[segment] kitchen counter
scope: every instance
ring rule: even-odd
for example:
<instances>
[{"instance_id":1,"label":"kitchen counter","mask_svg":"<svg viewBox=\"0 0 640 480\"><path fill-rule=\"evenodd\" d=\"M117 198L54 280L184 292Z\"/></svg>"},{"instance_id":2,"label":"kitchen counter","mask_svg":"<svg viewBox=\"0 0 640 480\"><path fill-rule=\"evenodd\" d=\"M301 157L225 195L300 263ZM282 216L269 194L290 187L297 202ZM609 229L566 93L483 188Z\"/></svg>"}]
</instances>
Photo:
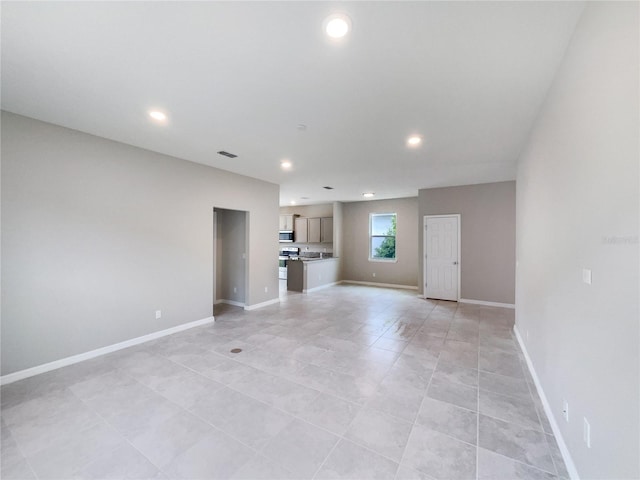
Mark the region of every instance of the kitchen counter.
<instances>
[{"instance_id":1,"label":"kitchen counter","mask_svg":"<svg viewBox=\"0 0 640 480\"><path fill-rule=\"evenodd\" d=\"M326 258L312 257L305 258L301 257L297 260L289 260L287 270L287 289L304 293L334 284L338 281L339 269L339 259L335 257Z\"/></svg>"}]
</instances>

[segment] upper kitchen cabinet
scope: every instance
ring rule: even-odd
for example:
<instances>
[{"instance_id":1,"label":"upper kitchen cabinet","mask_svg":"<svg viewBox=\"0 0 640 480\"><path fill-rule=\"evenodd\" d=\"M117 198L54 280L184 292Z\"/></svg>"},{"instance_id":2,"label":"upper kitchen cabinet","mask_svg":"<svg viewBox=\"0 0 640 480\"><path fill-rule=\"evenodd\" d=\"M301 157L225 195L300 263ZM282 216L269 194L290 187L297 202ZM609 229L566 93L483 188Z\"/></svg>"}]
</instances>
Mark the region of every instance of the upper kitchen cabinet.
<instances>
[{"instance_id":1,"label":"upper kitchen cabinet","mask_svg":"<svg viewBox=\"0 0 640 480\"><path fill-rule=\"evenodd\" d=\"M293 231L294 229L294 215L290 215L286 214L284 215L280 215L279 226L279 230L282 231Z\"/></svg>"},{"instance_id":2,"label":"upper kitchen cabinet","mask_svg":"<svg viewBox=\"0 0 640 480\"><path fill-rule=\"evenodd\" d=\"M294 227L295 236L294 241L297 243L308 243L308 223L307 218L299 217L294 218L294 223L295 229Z\"/></svg>"},{"instance_id":3,"label":"upper kitchen cabinet","mask_svg":"<svg viewBox=\"0 0 640 480\"><path fill-rule=\"evenodd\" d=\"M308 240L307 238L308 243L321 243L321 218L308 218Z\"/></svg>"},{"instance_id":4,"label":"upper kitchen cabinet","mask_svg":"<svg viewBox=\"0 0 640 480\"><path fill-rule=\"evenodd\" d=\"M331 217L314 218L296 217L294 220L295 243L333 243L333 218Z\"/></svg>"},{"instance_id":5,"label":"upper kitchen cabinet","mask_svg":"<svg viewBox=\"0 0 640 480\"><path fill-rule=\"evenodd\" d=\"M333 217L321 217L320 234L321 232L320 241L322 243L333 243Z\"/></svg>"}]
</instances>

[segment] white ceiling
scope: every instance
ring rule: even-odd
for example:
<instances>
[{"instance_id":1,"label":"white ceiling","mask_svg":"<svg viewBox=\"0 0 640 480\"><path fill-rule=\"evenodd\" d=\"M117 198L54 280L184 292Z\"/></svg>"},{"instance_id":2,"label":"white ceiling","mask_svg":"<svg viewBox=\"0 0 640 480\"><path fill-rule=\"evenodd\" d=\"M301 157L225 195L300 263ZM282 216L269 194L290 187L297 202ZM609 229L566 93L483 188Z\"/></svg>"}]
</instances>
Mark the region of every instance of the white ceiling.
<instances>
[{"instance_id":1,"label":"white ceiling","mask_svg":"<svg viewBox=\"0 0 640 480\"><path fill-rule=\"evenodd\" d=\"M159 152L280 184L282 206L294 199L298 204L361 200L363 191L375 191L377 198L416 196L419 188L513 180L518 157L584 5L577 2L2 2L2 108L14 112ZM335 10L348 13L354 26L346 41L336 45L326 40L321 29L324 18ZM148 110L165 109L171 121L162 127L149 120ZM421 133L425 141L419 149L408 149L404 141L410 133ZM278 166L283 157L291 160L295 168L285 173ZM239 156L231 160L216 154L221 149ZM297 124L307 125L307 131L298 131Z\"/></svg>"}]
</instances>

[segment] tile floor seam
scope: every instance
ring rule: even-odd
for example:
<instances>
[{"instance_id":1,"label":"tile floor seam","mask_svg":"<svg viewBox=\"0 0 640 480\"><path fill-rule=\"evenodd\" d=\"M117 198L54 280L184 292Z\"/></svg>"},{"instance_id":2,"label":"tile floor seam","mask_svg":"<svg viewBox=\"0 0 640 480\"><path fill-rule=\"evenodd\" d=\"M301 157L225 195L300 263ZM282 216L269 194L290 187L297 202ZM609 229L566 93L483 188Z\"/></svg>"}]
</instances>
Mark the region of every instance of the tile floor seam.
<instances>
[{"instance_id":1,"label":"tile floor seam","mask_svg":"<svg viewBox=\"0 0 640 480\"><path fill-rule=\"evenodd\" d=\"M37 474L31 463L20 446L19 442L17 440L13 434L13 433L10 427L5 423L5 427L9 432L10 433L12 438L15 443L15 445L29 469L33 474L35 479L39 480L40 478ZM0 469L1 467L1 461L0 463Z\"/></svg>"},{"instance_id":2,"label":"tile floor seam","mask_svg":"<svg viewBox=\"0 0 640 480\"><path fill-rule=\"evenodd\" d=\"M311 478L311 480L315 480L318 473L323 470L322 469L325 464L339 444L342 442L343 438L338 438L338 439L320 465Z\"/></svg>"},{"instance_id":3,"label":"tile floor seam","mask_svg":"<svg viewBox=\"0 0 640 480\"><path fill-rule=\"evenodd\" d=\"M436 360L436 364L434 367L433 372L430 377L418 411L418 415L421 410L426 398L432 398L428 396L428 391L432 381L433 377L433 373L435 373L438 364L440 360L438 355L438 360ZM417 415L409 435L409 439L407 441L407 445L412 433L414 428L417 423L415 423L419 417ZM406 453L406 444L398 465L401 465Z\"/></svg>"},{"instance_id":4,"label":"tile floor seam","mask_svg":"<svg viewBox=\"0 0 640 480\"><path fill-rule=\"evenodd\" d=\"M151 463L156 469L164 474L161 468L154 463L142 452L133 445L125 435L124 435L112 424L98 412L91 408L83 399L79 397L73 392L70 392L81 402L107 425L120 437L128 444L133 448ZM83 468L85 468L92 464L96 460L89 461L77 469L72 473L79 474ZM115 452L121 446L117 446L112 449L109 453Z\"/></svg>"},{"instance_id":5,"label":"tile floor seam","mask_svg":"<svg viewBox=\"0 0 640 480\"><path fill-rule=\"evenodd\" d=\"M556 471L555 475L559 478L560 478L560 473L556 460L555 456L551 452L551 448L550 441L549 437L550 435L545 433L545 438L549 452L551 457L552 463ZM556 441L555 436L551 435L551 436L554 442Z\"/></svg>"},{"instance_id":6,"label":"tile floor seam","mask_svg":"<svg viewBox=\"0 0 640 480\"><path fill-rule=\"evenodd\" d=\"M494 420L498 420L502 422L517 426L524 429L537 432L537 433L546 434L542 428L538 429L534 427L510 420L502 418L482 412L478 411L477 413Z\"/></svg>"},{"instance_id":7,"label":"tile floor seam","mask_svg":"<svg viewBox=\"0 0 640 480\"><path fill-rule=\"evenodd\" d=\"M532 469L537 470L544 473L550 474L558 478L559 478L559 475L544 469L537 466L532 465L522 461L494 451L483 447L478 447L481 449L490 453L511 461Z\"/></svg>"},{"instance_id":8,"label":"tile floor seam","mask_svg":"<svg viewBox=\"0 0 640 480\"><path fill-rule=\"evenodd\" d=\"M408 464L402 463L407 460L407 450L413 429L420 425L420 427L431 430L462 444L477 448L475 461L476 473L476 479L480 477L479 466L479 457L478 452L480 448L479 441L479 424L480 414L479 409L481 392L489 392L497 395L516 399L520 397L499 392L495 392L490 389L481 389L479 378L482 372L507 378L526 381L529 398L533 400L537 418L539 423L542 424L541 412L533 396L533 386L527 379L526 375L522 378L507 376L493 372L488 372L484 371L479 368L476 369L476 377L478 381L476 399L477 403L475 411L457 405L449 402L433 399L435 401L462 409L461 411L470 412L476 414L477 418L476 427L476 435L477 437L475 445L452 436L447 433L443 433L425 426L418 423L420 416L420 412L428 397L430 399L427 395L432 383L437 367L442 363L447 363L440 359L440 351L438 351L433 371L422 394L419 407L412 416L414 420L407 420L406 417L400 417L371 405L373 395L369 395L365 394L362 401L354 402L351 398L346 398L340 395L342 391L330 386L323 386L322 388L310 387L308 383L302 383L292 377L288 376L289 372L285 373L277 373L273 370L265 370L250 364L235 359L229 356L212 351L210 352L222 357L223 363L230 362L230 366L234 365L238 367L251 368L260 375L267 375L276 379L289 382L293 385L299 386L317 393L312 399L304 403L303 407L295 410L298 413L293 414L283 408L276 406L268 401L257 398L250 394L245 393L230 385L215 379L204 374L163 355L150 351L149 353L155 357L165 359L181 367L185 372L189 371L204 379L229 390L268 407L285 415L292 420L287 425L296 420L301 422L314 428L326 433L331 435L337 440L331 449L323 459L312 478L317 477L327 463L331 455L335 453L336 449L341 442L345 441L357 446L386 461L392 462L396 467L395 477L397 477L402 466L409 468ZM419 319L415 322L408 322L409 325L415 325L416 331L409 337L400 339L389 337L384 337L399 342L406 342L403 349L399 352L382 348L379 351L391 352L396 355L388 367L379 367L384 370L380 376L373 371L373 377L358 375L354 375L347 370L340 370L329 367L320 367L329 372L341 375L345 375L354 379L364 378L368 378L374 393L379 391L381 383L389 376L389 372L397 363L399 359L403 358L403 353L409 344L416 336L419 330L430 323L428 322L434 313L440 313L440 315L435 315L431 320L440 320L448 325L446 336L440 340L444 343L451 331L451 326L457 319L462 318L456 316L461 310L458 305L451 316L447 314L449 305L440 311L436 311L437 307L440 302L436 302L435 305L426 314L417 312L414 314L410 308L402 308L398 309L392 298L385 302L385 307L379 309L377 313L370 314L364 313L371 318L377 318L384 321L385 316L394 321L386 328L382 334L377 337L378 340L391 331L394 324L401 320L405 316ZM390 419L398 420L408 424L410 427L399 461L390 458L357 441L350 438L346 438L347 433L353 424L359 412L365 409L369 409L386 416ZM343 417L349 421L345 426L342 434L338 434L321 426L304 419L302 416L306 412L310 412L309 406L317 400L322 395L327 395L327 398L337 399L347 402L358 410L350 419ZM238 444L248 449L247 454L252 454L251 458L256 458L265 459L278 465L283 466L280 462L271 459L263 453L265 447L275 436L271 436L269 440L259 449L248 445L243 441L210 422L167 397L156 389L146 385L134 377L127 375L130 378L137 384L141 385L153 392L165 401L177 406L179 412L184 412L195 417L205 425L208 425L216 431L238 442ZM240 341L250 333L252 326L258 328L258 332L262 330L258 322L253 323L253 317L249 315L231 319L229 321L233 320L233 324L226 322L231 326L236 324L239 326L227 329L219 333L234 337ZM320 305L326 299L323 297L315 297L317 301L307 308L308 304L302 302L312 296L301 298L296 298L295 301L290 303L293 307L297 308L301 306L305 307L301 313L295 313L296 317L312 314L317 305ZM551 458L550 468L555 470L557 475L558 469L556 460L551 452L550 443L553 439L542 427L541 431L545 439L546 452ZM304 339L300 345L313 345L313 338L317 333L307 336L301 331L290 337L290 339L294 341L300 338ZM488 450L490 452L518 464L524 465L537 471L547 472L547 470L526 463L526 461L517 460L506 455L501 454ZM529 426L525 426L515 422L511 422L489 415L482 414L483 416L528 430L537 431ZM292 308L288 313L277 311L270 312L268 317L276 319L279 316L288 318L294 316L295 309ZM366 301L367 297L365 294L353 300L349 307L355 310L360 304L361 300ZM299 361L300 367L293 369L293 373L299 372L302 369L312 364L306 360L304 361ZM287 320L274 325L281 325L283 329L290 328L293 322ZM349 323L358 323L361 327L367 325L376 325L375 321L361 323L349 320ZM335 318L325 325L337 325L341 319ZM473 313L466 313L466 316L471 317L483 311L483 309L479 309ZM248 460L242 465L236 468L235 472L239 471L252 460ZM139 452L137 448L131 444L127 438L122 435L125 440L135 451ZM468 387L469 385L454 381L451 381L452 384L464 386ZM167 474L163 470L155 466L155 464L149 460L150 464L157 468L160 473ZM477 349L477 366L479 367L480 348ZM105 420L102 415L97 415L108 425L113 428L113 425ZM522 359L519 357L520 366L524 374L526 372L522 363ZM357 344L351 339L347 337L342 339L334 338L337 340L346 340ZM478 347L478 340L474 342L465 342ZM249 345L259 348L255 343L247 342L243 342ZM378 348L369 345L362 350L365 351L371 348ZM113 372L107 372L99 375L97 378L107 375ZM397 314L392 313L395 310L402 310L402 312ZM319 320L312 316L309 321ZM249 320L249 323L244 324L244 320ZM475 323L480 324L482 320L479 320ZM505 316L505 323L509 320ZM491 348L484 349L491 352ZM336 350L330 350L324 349L327 351L338 351ZM288 339L289 337L283 337L281 338ZM231 330L236 330L235 334ZM277 401L279 397L274 397ZM89 409L96 414L93 409ZM143 457L147 457L140 452ZM283 470L288 470L286 466ZM365 386L369 387L368 382ZM265 329L270 328L267 325ZM284 394L282 398L287 397ZM460 325L464 325L463 321ZM375 366L371 367L375 370ZM71 392L76 397L75 393ZM278 337L281 335L274 335ZM38 476L33 472L36 477Z\"/></svg>"},{"instance_id":9,"label":"tile floor seam","mask_svg":"<svg viewBox=\"0 0 640 480\"><path fill-rule=\"evenodd\" d=\"M559 476L559 471L554 456L551 451L551 447L548 440L547 435L548 435L544 428L540 412L536 404L536 401L534 395L538 395L536 386L526 382L529 389L529 393L535 409L538 420L541 426L541 430L545 437L545 442L547 446L548 453L551 458L553 467L554 467L556 476ZM554 440L555 442L555 435Z\"/></svg>"},{"instance_id":10,"label":"tile floor seam","mask_svg":"<svg viewBox=\"0 0 640 480\"><path fill-rule=\"evenodd\" d=\"M244 442L240 439L225 431L202 417L191 411L174 401L166 397L154 389L143 384L133 377L126 375L128 376L141 385L159 394L163 399L172 404L185 413L192 415L211 427L225 435L227 435L240 443L244 446L252 450L256 453L260 452ZM155 467L169 478L170 478L162 468L151 461L147 456L131 443L127 437L119 432L110 422L97 412L91 409L97 415L107 424L112 428L129 444L142 455ZM196 443L195 443L180 451L174 458L188 450ZM170 419L176 416L181 412L178 412L168 418Z\"/></svg>"}]
</instances>

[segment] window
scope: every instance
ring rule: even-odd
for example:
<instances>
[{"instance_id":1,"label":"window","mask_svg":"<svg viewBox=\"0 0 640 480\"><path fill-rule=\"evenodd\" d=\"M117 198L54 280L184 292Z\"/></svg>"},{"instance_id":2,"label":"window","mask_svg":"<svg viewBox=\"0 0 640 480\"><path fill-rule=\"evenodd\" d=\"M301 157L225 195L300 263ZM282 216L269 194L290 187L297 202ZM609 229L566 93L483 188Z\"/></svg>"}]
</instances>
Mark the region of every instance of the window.
<instances>
[{"instance_id":1,"label":"window","mask_svg":"<svg viewBox=\"0 0 640 480\"><path fill-rule=\"evenodd\" d=\"M369 261L396 261L396 221L397 215L394 213L387 213L385 214L370 214L370 228L369 235L370 239L369 246Z\"/></svg>"}]
</instances>

